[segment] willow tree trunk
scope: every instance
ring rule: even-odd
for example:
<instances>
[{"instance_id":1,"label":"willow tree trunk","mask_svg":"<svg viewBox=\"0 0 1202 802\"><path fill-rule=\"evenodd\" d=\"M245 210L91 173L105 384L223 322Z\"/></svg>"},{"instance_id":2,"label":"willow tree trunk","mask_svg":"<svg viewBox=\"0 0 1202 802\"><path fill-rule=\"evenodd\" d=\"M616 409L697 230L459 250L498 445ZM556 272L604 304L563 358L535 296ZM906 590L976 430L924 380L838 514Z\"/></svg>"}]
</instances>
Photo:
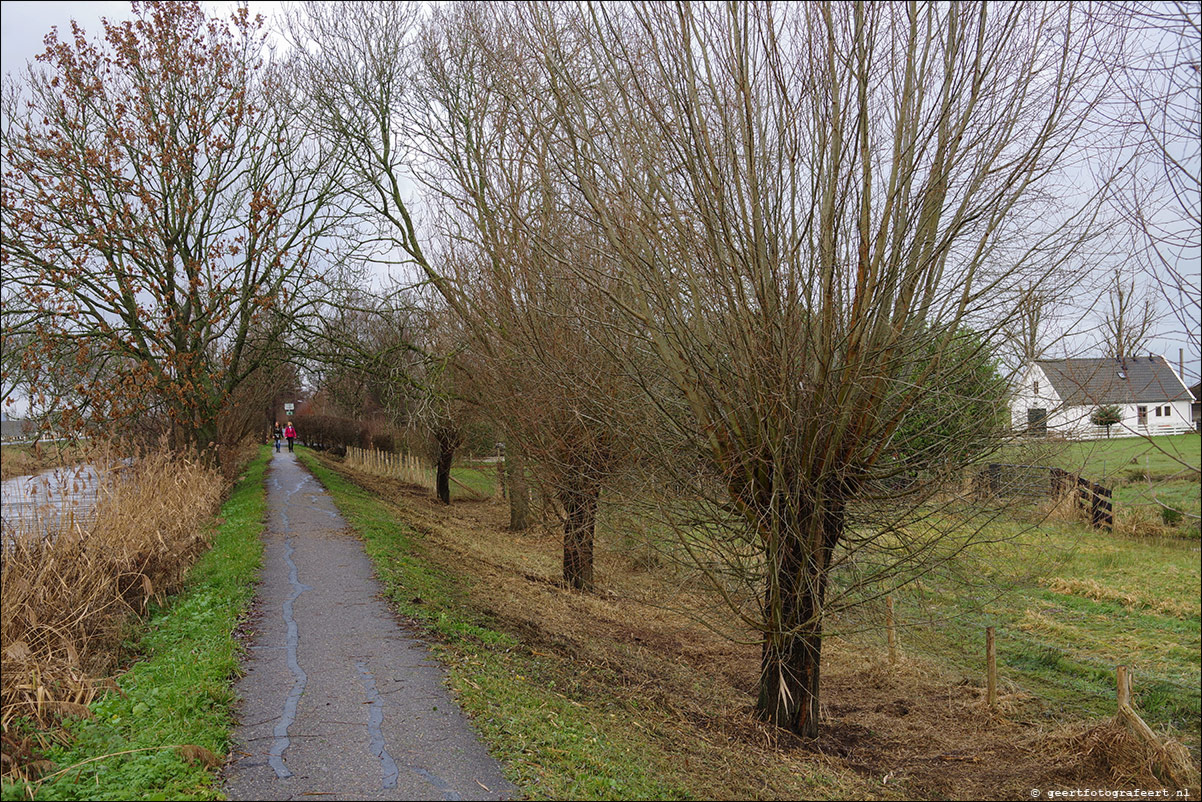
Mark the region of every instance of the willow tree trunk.
<instances>
[{"instance_id":1,"label":"willow tree trunk","mask_svg":"<svg viewBox=\"0 0 1202 802\"><path fill-rule=\"evenodd\" d=\"M599 490L596 486L578 489L561 490L559 494L565 513L563 557L563 577L566 584L575 589L589 591L593 590L593 543Z\"/></svg>"},{"instance_id":2,"label":"willow tree trunk","mask_svg":"<svg viewBox=\"0 0 1202 802\"><path fill-rule=\"evenodd\" d=\"M459 444L459 438L455 434L444 431L435 432L435 438L438 449L436 464L436 491L438 499L445 504L450 504L450 472L454 454Z\"/></svg>"},{"instance_id":3,"label":"willow tree trunk","mask_svg":"<svg viewBox=\"0 0 1202 802\"><path fill-rule=\"evenodd\" d=\"M787 521L780 527L781 535L775 562L767 582L765 613L765 637L762 648L761 672L757 711L764 720L807 738L815 738L818 734L820 667L822 642L822 615L831 557L843 530L845 518L843 502L829 502L824 508L803 510L792 525Z\"/></svg>"},{"instance_id":4,"label":"willow tree trunk","mask_svg":"<svg viewBox=\"0 0 1202 802\"><path fill-rule=\"evenodd\" d=\"M510 531L522 531L528 528L529 502L529 492L524 473L524 461L520 449L511 443L506 453L505 461L506 477L508 483L510 520L509 527Z\"/></svg>"}]
</instances>

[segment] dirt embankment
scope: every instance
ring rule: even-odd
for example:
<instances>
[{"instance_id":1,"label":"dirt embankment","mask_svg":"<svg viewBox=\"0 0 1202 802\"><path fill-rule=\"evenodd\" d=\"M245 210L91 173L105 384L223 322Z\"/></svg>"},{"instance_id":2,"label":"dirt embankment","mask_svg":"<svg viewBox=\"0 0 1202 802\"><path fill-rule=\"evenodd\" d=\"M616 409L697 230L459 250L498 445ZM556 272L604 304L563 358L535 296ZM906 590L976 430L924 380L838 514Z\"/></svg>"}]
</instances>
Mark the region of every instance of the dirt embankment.
<instances>
[{"instance_id":1,"label":"dirt embankment","mask_svg":"<svg viewBox=\"0 0 1202 802\"><path fill-rule=\"evenodd\" d=\"M571 593L559 584L562 557L558 530L551 523L524 533L507 532L507 509L501 501L459 502L447 508L390 480L354 474L355 481L398 504L401 514L424 534L425 556L459 575L473 605L559 671L558 686L572 689L573 701L602 713L612 699L646 714L639 726L680 758L697 798L812 798L845 795L856 798L1032 799L1033 789L1162 787L1124 733L1108 722L1071 721L1024 693L1003 694L997 713L986 709L980 684L930 661L908 657L893 666L879 649L836 638L824 645L822 736L809 743L759 723L752 713L759 666L758 646L731 642L680 611L681 606L699 609L709 603L703 596L640 567L617 543L598 542L595 594Z\"/></svg>"},{"instance_id":2,"label":"dirt embankment","mask_svg":"<svg viewBox=\"0 0 1202 802\"><path fill-rule=\"evenodd\" d=\"M71 446L38 443L40 444L6 444L0 448L0 482L18 476L35 474L48 469L73 465L77 464L81 459L78 449Z\"/></svg>"}]
</instances>

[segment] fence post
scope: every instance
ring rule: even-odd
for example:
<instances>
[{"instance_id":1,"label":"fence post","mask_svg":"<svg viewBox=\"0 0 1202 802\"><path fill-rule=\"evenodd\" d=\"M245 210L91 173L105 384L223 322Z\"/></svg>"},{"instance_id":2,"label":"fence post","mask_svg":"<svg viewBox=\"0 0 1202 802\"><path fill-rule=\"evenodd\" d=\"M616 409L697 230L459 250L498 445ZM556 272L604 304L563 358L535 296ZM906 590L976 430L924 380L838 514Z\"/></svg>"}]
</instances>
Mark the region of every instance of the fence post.
<instances>
[{"instance_id":1,"label":"fence post","mask_svg":"<svg viewBox=\"0 0 1202 802\"><path fill-rule=\"evenodd\" d=\"M997 706L997 683L996 664L995 631L994 626L988 626L986 630L987 676L987 702L990 709L995 710Z\"/></svg>"},{"instance_id":2,"label":"fence post","mask_svg":"<svg viewBox=\"0 0 1202 802\"><path fill-rule=\"evenodd\" d=\"M886 601L886 622L889 659L891 664L897 663L897 643L894 616L894 599L892 595L888 595Z\"/></svg>"},{"instance_id":3,"label":"fence post","mask_svg":"<svg viewBox=\"0 0 1202 802\"><path fill-rule=\"evenodd\" d=\"M1154 773L1159 776L1163 773L1166 779L1181 788L1188 787L1189 768L1170 752L1162 741L1135 710L1132 704L1133 673L1126 665L1120 665L1116 667L1117 701L1117 716L1129 729L1138 738L1150 749L1159 772L1154 769Z\"/></svg>"}]
</instances>

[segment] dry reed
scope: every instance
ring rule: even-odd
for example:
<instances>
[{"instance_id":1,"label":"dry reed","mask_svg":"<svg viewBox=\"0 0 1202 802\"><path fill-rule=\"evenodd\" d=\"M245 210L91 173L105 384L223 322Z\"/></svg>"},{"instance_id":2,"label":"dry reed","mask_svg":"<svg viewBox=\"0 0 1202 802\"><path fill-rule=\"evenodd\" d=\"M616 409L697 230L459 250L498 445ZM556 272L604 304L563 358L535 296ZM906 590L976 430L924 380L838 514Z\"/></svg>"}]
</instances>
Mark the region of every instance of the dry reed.
<instances>
[{"instance_id":1,"label":"dry reed","mask_svg":"<svg viewBox=\"0 0 1202 802\"><path fill-rule=\"evenodd\" d=\"M119 658L122 627L130 614L144 614L148 603L178 589L190 565L205 548L211 533L207 522L217 511L223 487L219 474L191 460L155 453L140 457L127 467L114 462L101 469L101 492L93 514L84 522L67 509L49 532L31 524L19 524L15 532L5 532L0 613L0 720L8 749L13 721L24 717L46 728L62 715L85 715L102 677L111 672ZM5 755L5 774L13 768L11 755Z\"/></svg>"},{"instance_id":2,"label":"dry reed","mask_svg":"<svg viewBox=\"0 0 1202 802\"><path fill-rule=\"evenodd\" d=\"M1116 509L1114 532L1133 537L1162 537L1174 535L1177 530L1163 521L1158 508L1146 505L1128 504Z\"/></svg>"},{"instance_id":3,"label":"dry reed","mask_svg":"<svg viewBox=\"0 0 1202 802\"><path fill-rule=\"evenodd\" d=\"M1089 524L1089 516L1080 503L1076 489L1050 497L1041 507L1040 512L1043 520L1059 522Z\"/></svg>"},{"instance_id":4,"label":"dry reed","mask_svg":"<svg viewBox=\"0 0 1202 802\"><path fill-rule=\"evenodd\" d=\"M1161 736L1162 747L1158 749L1135 737L1119 719L1113 718L1095 722L1068 725L1048 734L1041 746L1050 753L1061 755L1065 764L1075 764L1108 775L1110 780L1118 786L1155 787L1166 785L1176 787L1198 787L1199 769L1186 747L1174 739ZM1185 785L1179 786L1172 778L1184 779Z\"/></svg>"}]
</instances>

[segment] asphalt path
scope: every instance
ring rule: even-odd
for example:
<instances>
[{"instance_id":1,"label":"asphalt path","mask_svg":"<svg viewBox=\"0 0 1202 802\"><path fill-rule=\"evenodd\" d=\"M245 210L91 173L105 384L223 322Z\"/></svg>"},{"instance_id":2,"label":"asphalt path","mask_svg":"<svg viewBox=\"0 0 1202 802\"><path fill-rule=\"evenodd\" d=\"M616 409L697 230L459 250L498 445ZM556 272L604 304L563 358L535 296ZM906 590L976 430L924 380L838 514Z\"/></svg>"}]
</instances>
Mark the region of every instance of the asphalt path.
<instances>
[{"instance_id":1,"label":"asphalt path","mask_svg":"<svg viewBox=\"0 0 1202 802\"><path fill-rule=\"evenodd\" d=\"M327 492L287 451L273 455L268 481L269 521L264 533L266 548L249 655L237 688L242 704L224 790L234 800L337 799L448 800L506 799L518 796L475 735L445 686L443 671L425 646L399 624L384 601L361 543L350 533Z\"/></svg>"}]
</instances>

